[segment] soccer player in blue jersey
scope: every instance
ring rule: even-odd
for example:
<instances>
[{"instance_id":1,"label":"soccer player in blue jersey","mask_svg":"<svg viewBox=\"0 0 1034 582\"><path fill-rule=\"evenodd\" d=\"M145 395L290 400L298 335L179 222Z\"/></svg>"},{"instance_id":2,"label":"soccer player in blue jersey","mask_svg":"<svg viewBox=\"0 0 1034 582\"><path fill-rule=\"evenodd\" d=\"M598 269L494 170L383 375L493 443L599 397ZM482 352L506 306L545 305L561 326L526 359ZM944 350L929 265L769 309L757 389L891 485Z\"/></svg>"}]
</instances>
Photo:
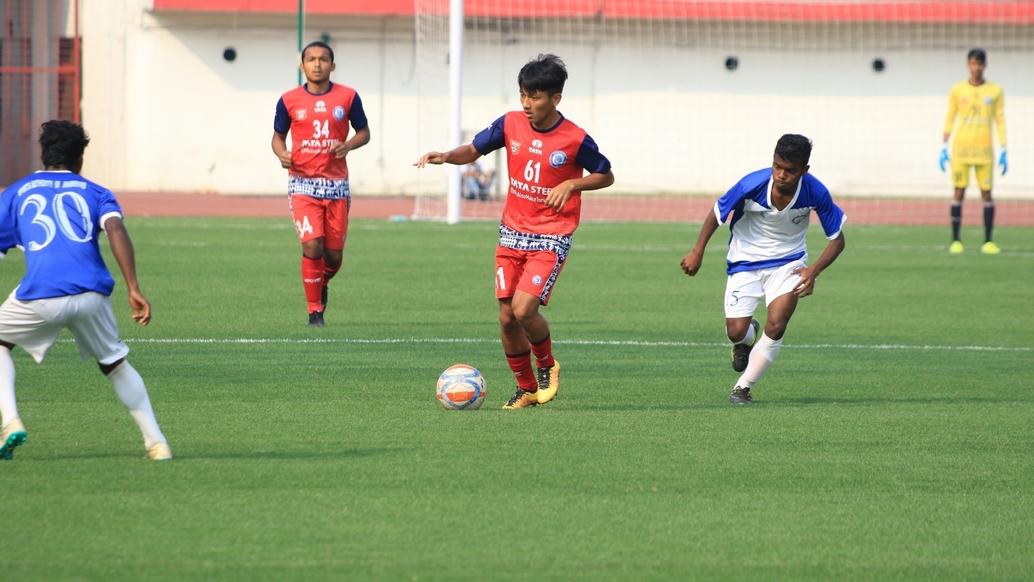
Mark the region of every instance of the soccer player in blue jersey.
<instances>
[{"instance_id":1,"label":"soccer player in blue jersey","mask_svg":"<svg viewBox=\"0 0 1034 582\"><path fill-rule=\"evenodd\" d=\"M95 359L141 431L149 460L171 460L172 453L157 423L144 382L126 359L129 349L120 339L109 296L115 284L104 262L97 242L103 229L126 283L133 320L144 326L151 320L150 304L140 290L136 275L134 248L122 220L121 208L112 192L79 176L89 139L80 125L65 121L48 121L41 126L40 141L44 170L36 172L9 186L0 196L0 256L15 246L25 252L26 275L0 308L0 459L12 460L13 450L27 440L27 432L20 418L15 399L15 371L11 353L16 344L24 349L40 364L64 327L71 331L82 357Z\"/></svg>"},{"instance_id":2,"label":"soccer player in blue jersey","mask_svg":"<svg viewBox=\"0 0 1034 582\"><path fill-rule=\"evenodd\" d=\"M728 223L731 231L727 261L728 278L725 295L726 333L732 344L732 367L742 374L728 397L733 405L752 403L751 391L778 355L786 328L801 298L812 294L817 277L833 263L846 246L842 228L847 217L833 201L827 188L808 172L812 143L802 135L786 134L777 142L771 167L748 174L721 197L705 219L696 244L681 262L682 269L689 276L697 275L701 266L706 245L719 226ZM829 243L817 261L808 267L806 239L811 211L816 213ZM753 316L762 296L766 300L767 315L763 334Z\"/></svg>"}]
</instances>

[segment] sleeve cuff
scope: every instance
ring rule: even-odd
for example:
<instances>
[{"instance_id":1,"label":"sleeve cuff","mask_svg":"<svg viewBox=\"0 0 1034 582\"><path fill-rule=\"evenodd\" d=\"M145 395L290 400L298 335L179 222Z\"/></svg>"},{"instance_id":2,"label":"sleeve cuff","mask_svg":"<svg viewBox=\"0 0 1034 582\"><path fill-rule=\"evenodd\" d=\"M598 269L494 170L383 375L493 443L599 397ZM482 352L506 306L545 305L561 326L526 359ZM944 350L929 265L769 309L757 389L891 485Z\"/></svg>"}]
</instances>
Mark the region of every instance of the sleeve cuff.
<instances>
[{"instance_id":1,"label":"sleeve cuff","mask_svg":"<svg viewBox=\"0 0 1034 582\"><path fill-rule=\"evenodd\" d=\"M723 220L718 203L716 202L714 206L714 213L716 218L719 225L724 225L726 220Z\"/></svg>"},{"instance_id":2,"label":"sleeve cuff","mask_svg":"<svg viewBox=\"0 0 1034 582\"><path fill-rule=\"evenodd\" d=\"M833 240L839 237L842 232L843 227L847 220L847 215L843 214L839 227L836 232L830 235L827 235L827 240Z\"/></svg>"},{"instance_id":3,"label":"sleeve cuff","mask_svg":"<svg viewBox=\"0 0 1034 582\"><path fill-rule=\"evenodd\" d=\"M105 214L101 216L99 225L102 230L105 230L104 226L108 218L113 217L117 217L121 219L124 217L120 212L116 212L112 211Z\"/></svg>"}]
</instances>

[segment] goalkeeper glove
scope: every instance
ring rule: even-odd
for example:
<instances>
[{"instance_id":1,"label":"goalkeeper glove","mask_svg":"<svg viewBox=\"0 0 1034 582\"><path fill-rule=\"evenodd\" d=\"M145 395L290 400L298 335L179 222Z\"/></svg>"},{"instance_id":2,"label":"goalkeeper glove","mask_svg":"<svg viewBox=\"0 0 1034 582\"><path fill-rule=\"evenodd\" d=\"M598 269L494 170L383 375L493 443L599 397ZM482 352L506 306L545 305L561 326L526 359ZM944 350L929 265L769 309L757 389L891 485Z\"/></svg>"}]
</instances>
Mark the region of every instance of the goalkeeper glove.
<instances>
[{"instance_id":1,"label":"goalkeeper glove","mask_svg":"<svg viewBox=\"0 0 1034 582\"><path fill-rule=\"evenodd\" d=\"M1008 168L1008 163L1007 152L1005 148L1003 148L1000 153L998 164L1001 168L1001 174L1003 177L1006 173Z\"/></svg>"},{"instance_id":2,"label":"goalkeeper glove","mask_svg":"<svg viewBox=\"0 0 1034 582\"><path fill-rule=\"evenodd\" d=\"M941 148L939 159L939 166L941 171L944 172L948 163L950 158L948 152L946 145Z\"/></svg>"}]
</instances>

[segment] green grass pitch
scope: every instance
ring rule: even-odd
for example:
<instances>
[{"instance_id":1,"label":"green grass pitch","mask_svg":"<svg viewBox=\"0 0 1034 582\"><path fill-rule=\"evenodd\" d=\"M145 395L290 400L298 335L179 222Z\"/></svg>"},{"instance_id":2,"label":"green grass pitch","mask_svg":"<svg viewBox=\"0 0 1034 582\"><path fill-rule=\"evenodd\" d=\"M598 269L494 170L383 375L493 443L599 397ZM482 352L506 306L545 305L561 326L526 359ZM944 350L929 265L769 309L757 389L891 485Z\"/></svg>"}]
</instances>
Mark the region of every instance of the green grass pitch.
<instances>
[{"instance_id":1,"label":"green grass pitch","mask_svg":"<svg viewBox=\"0 0 1034 582\"><path fill-rule=\"evenodd\" d=\"M978 230L966 230L967 254L946 254L948 228L848 227L846 251L797 310L779 359L756 390L756 405L733 409L726 396L737 375L729 367L723 327L724 231L717 234L698 278L684 277L678 263L698 233L695 225L584 224L546 314L564 372L560 397L546 408L500 411L513 386L498 343L493 281L494 226L354 221L342 274L332 283L326 329L308 330L299 278L299 248L287 220L130 219L144 291L155 304L153 325L132 327L121 280L113 298L123 331L177 459L168 463L147 463L135 426L93 363L81 362L67 334L39 367L20 349L15 354L21 411L31 436L12 461L0 463L0 568L4 580L568 579L1030 579L1034 566L1030 535L1034 528L1034 334L1034 230L998 229L1001 256L980 256ZM486 375L490 396L478 412L446 412L433 399L437 373L456 361L474 364ZM0 264L0 287L12 289L23 270L19 252ZM813 231L812 257L825 242Z\"/></svg>"}]
</instances>

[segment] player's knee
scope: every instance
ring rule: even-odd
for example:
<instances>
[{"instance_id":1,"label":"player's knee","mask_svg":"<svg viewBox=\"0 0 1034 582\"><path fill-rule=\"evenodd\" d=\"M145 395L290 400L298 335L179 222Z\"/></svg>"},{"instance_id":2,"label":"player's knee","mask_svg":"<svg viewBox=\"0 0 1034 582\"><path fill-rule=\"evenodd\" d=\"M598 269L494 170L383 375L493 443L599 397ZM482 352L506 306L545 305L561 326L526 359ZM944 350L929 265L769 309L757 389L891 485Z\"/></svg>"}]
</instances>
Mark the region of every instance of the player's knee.
<instances>
[{"instance_id":1,"label":"player's knee","mask_svg":"<svg viewBox=\"0 0 1034 582\"><path fill-rule=\"evenodd\" d=\"M320 259L324 258L324 248L322 239L314 239L303 243L302 242L303 251L303 255L311 259Z\"/></svg>"},{"instance_id":2,"label":"player's knee","mask_svg":"<svg viewBox=\"0 0 1034 582\"><path fill-rule=\"evenodd\" d=\"M510 330L519 327L520 324L512 309L506 305L501 305L499 316L499 321L502 328Z\"/></svg>"},{"instance_id":3,"label":"player's knee","mask_svg":"<svg viewBox=\"0 0 1034 582\"><path fill-rule=\"evenodd\" d=\"M523 325L530 322L534 319L538 312L536 305L521 304L513 306L513 313L517 321Z\"/></svg>"},{"instance_id":4,"label":"player's knee","mask_svg":"<svg viewBox=\"0 0 1034 582\"><path fill-rule=\"evenodd\" d=\"M772 321L771 320L766 322L764 334L772 340L778 340L782 338L785 332L788 322Z\"/></svg>"},{"instance_id":5,"label":"player's knee","mask_svg":"<svg viewBox=\"0 0 1034 582\"><path fill-rule=\"evenodd\" d=\"M743 323L739 321L734 322L727 322L727 336L731 342L737 342L743 339L747 332L747 328L750 322Z\"/></svg>"}]
</instances>

